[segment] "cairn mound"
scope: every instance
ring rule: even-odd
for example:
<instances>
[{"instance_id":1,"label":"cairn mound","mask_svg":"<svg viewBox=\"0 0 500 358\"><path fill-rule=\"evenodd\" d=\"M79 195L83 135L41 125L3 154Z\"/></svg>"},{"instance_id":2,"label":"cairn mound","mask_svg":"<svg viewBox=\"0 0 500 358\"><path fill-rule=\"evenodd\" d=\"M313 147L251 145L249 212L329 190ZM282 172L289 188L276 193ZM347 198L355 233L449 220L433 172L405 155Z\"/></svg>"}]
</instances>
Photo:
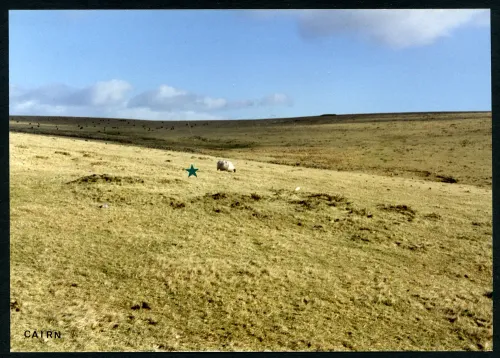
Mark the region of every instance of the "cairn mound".
<instances>
[{"instance_id":1,"label":"cairn mound","mask_svg":"<svg viewBox=\"0 0 500 358\"><path fill-rule=\"evenodd\" d=\"M67 184L81 184L104 183L112 183L121 184L125 183L129 184L144 183L144 179L132 177L122 176L115 176L107 174L91 174L93 175L85 176L81 177L73 181L68 182Z\"/></svg>"}]
</instances>

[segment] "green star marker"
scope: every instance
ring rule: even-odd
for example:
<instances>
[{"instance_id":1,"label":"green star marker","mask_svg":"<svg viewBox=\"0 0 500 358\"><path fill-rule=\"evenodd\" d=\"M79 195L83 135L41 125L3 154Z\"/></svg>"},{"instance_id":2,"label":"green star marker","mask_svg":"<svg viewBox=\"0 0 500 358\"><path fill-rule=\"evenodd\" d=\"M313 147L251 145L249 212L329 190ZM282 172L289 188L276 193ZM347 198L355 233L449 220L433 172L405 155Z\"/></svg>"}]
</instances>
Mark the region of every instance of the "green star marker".
<instances>
[{"instance_id":1,"label":"green star marker","mask_svg":"<svg viewBox=\"0 0 500 358\"><path fill-rule=\"evenodd\" d=\"M197 177L196 171L200 170L199 169L195 169L193 165L191 163L191 167L187 169L184 169L189 173L188 177L191 177L189 176L193 175Z\"/></svg>"}]
</instances>

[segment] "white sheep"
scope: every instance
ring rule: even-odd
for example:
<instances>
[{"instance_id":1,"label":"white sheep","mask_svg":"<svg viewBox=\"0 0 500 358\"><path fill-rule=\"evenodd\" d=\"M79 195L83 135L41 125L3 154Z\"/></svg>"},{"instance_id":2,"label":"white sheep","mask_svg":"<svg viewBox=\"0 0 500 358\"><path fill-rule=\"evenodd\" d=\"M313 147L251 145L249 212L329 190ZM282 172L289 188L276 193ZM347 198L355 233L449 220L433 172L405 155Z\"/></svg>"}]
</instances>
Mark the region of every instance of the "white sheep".
<instances>
[{"instance_id":1,"label":"white sheep","mask_svg":"<svg viewBox=\"0 0 500 358\"><path fill-rule=\"evenodd\" d=\"M226 171L231 171L236 172L236 170L232 162L227 160L219 160L217 163L217 170Z\"/></svg>"}]
</instances>

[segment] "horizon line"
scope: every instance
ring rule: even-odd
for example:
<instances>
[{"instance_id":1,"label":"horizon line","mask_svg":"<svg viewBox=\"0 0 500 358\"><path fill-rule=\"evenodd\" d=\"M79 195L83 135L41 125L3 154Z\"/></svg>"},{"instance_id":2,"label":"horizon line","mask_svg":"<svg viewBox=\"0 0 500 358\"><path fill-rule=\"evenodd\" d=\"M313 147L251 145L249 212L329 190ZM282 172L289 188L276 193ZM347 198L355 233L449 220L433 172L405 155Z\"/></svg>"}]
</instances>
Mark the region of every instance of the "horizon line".
<instances>
[{"instance_id":1,"label":"horizon line","mask_svg":"<svg viewBox=\"0 0 500 358\"><path fill-rule=\"evenodd\" d=\"M263 118L221 119L189 119L177 120L145 119L113 117L84 116L54 115L33 115L9 114L9 118L12 117L47 117L70 118L93 118L106 119L129 120L149 121L160 122L209 121L254 121L269 120L292 119L318 117L325 117L330 116L334 117L357 116L389 115L406 114L427 114L460 113L491 113L493 110L470 110L468 111L440 111L396 112L379 112L357 113L340 114L330 113L311 115L307 115L291 117L273 117Z\"/></svg>"}]
</instances>

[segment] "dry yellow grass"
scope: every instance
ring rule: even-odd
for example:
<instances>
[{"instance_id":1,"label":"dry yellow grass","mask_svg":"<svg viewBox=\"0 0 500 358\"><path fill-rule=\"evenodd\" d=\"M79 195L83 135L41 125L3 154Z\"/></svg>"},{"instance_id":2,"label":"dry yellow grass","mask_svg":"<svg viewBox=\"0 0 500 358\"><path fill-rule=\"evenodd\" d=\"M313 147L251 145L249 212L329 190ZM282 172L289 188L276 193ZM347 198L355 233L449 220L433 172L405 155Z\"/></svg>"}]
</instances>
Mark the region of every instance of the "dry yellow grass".
<instances>
[{"instance_id":1,"label":"dry yellow grass","mask_svg":"<svg viewBox=\"0 0 500 358\"><path fill-rule=\"evenodd\" d=\"M492 350L492 188L461 184L448 184L422 180L272 164L243 159L241 153L232 157L238 173L216 172L216 157L38 135L10 133L11 212L11 343L13 351L76 351L305 350ZM26 339L23 332L31 330L61 330L62 339ZM199 177L188 177L184 169L194 163Z\"/></svg>"}]
</instances>

